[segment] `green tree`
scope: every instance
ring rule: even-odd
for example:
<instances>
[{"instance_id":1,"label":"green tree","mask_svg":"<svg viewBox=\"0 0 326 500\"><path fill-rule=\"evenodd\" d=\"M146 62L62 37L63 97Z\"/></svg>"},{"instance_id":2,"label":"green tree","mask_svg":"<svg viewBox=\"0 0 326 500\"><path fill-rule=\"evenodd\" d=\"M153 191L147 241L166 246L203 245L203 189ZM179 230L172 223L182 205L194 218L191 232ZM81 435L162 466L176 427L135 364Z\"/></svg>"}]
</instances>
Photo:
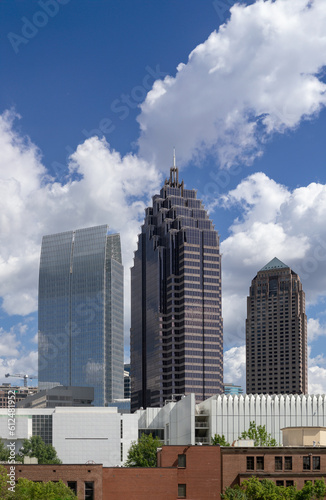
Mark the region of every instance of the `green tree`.
<instances>
[{"instance_id":1,"label":"green tree","mask_svg":"<svg viewBox=\"0 0 326 500\"><path fill-rule=\"evenodd\" d=\"M215 434L214 437L211 437L211 444L214 445L226 446L230 446L231 445L227 442L225 437L224 434L222 436L218 434Z\"/></svg>"},{"instance_id":2,"label":"green tree","mask_svg":"<svg viewBox=\"0 0 326 500\"><path fill-rule=\"evenodd\" d=\"M316 480L314 486L309 480L305 485L303 489L298 491L295 486L286 487L280 486L276 486L273 481L264 479L260 481L257 477L253 477L245 481L239 486L232 487L226 489L225 493L221 495L221 498L225 500L322 500L326 494L326 489L324 480Z\"/></svg>"},{"instance_id":3,"label":"green tree","mask_svg":"<svg viewBox=\"0 0 326 500\"><path fill-rule=\"evenodd\" d=\"M138 441L139 442L132 442L131 446L128 452L128 456L124 466L129 467L157 467L157 449L163 444L158 437L153 438L152 434L147 435L143 433Z\"/></svg>"},{"instance_id":4,"label":"green tree","mask_svg":"<svg viewBox=\"0 0 326 500\"><path fill-rule=\"evenodd\" d=\"M55 448L49 444L45 444L40 436L33 436L29 439L23 439L23 445L19 452L21 458L25 457L23 456L36 457L39 464L61 464L62 462L58 457Z\"/></svg>"},{"instance_id":5,"label":"green tree","mask_svg":"<svg viewBox=\"0 0 326 500\"><path fill-rule=\"evenodd\" d=\"M14 491L9 489L11 483L7 483L9 477L6 470L3 466L0 466L0 496L1 500L73 500L77 499L72 490L65 485L61 480L57 483L51 482L43 483L39 483L22 478L18 480L17 484L13 487Z\"/></svg>"},{"instance_id":6,"label":"green tree","mask_svg":"<svg viewBox=\"0 0 326 500\"><path fill-rule=\"evenodd\" d=\"M275 439L270 436L272 435L267 433L265 425L260 425L256 426L256 422L251 420L248 431L243 431L239 439L249 439L254 440L254 446L277 446L277 443Z\"/></svg>"},{"instance_id":7,"label":"green tree","mask_svg":"<svg viewBox=\"0 0 326 500\"><path fill-rule=\"evenodd\" d=\"M56 483L50 481L43 483L34 482L29 480L20 478L15 488L15 492L12 500L30 500L34 499L45 500L70 500L77 499L77 497L68 486L64 484L61 480Z\"/></svg>"},{"instance_id":8,"label":"green tree","mask_svg":"<svg viewBox=\"0 0 326 500\"><path fill-rule=\"evenodd\" d=\"M10 453L9 449L5 446L3 441L4 440L0 439L0 461L8 461L9 459Z\"/></svg>"},{"instance_id":9,"label":"green tree","mask_svg":"<svg viewBox=\"0 0 326 500\"><path fill-rule=\"evenodd\" d=\"M324 498L326 494L326 489L324 480L316 480L313 485L311 481L309 481L305 484L304 488L297 493L296 500L317 500L324 499Z\"/></svg>"}]
</instances>

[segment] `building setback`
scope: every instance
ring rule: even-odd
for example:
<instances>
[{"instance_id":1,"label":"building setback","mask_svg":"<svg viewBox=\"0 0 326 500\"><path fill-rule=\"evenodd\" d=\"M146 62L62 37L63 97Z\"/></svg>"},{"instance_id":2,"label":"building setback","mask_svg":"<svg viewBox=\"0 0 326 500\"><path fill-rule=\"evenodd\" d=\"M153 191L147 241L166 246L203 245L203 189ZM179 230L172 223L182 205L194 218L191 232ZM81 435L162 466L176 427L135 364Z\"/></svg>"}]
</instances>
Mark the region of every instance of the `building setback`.
<instances>
[{"instance_id":1,"label":"building setback","mask_svg":"<svg viewBox=\"0 0 326 500\"><path fill-rule=\"evenodd\" d=\"M107 225L43 236L39 277L39 310L38 314L39 328L38 350L39 354L39 388L45 389L55 385L94 387L94 406L104 406L114 399L123 398L124 349L123 336L123 268L121 258L120 235L110 233Z\"/></svg>"},{"instance_id":2,"label":"building setback","mask_svg":"<svg viewBox=\"0 0 326 500\"><path fill-rule=\"evenodd\" d=\"M246 393L283 394L304 394L308 393L307 370L307 321L305 311L305 296L299 276L286 265L276 258L274 258L258 272L252 282L247 300L246 341Z\"/></svg>"},{"instance_id":3,"label":"building setback","mask_svg":"<svg viewBox=\"0 0 326 500\"><path fill-rule=\"evenodd\" d=\"M178 168L174 165L170 170L170 178L166 181L159 194L153 196L152 207L147 207L131 273L131 409L162 406L166 400L171 400L190 393L195 393L198 402L223 391L223 329L221 311L221 267L218 234L194 189L185 189L183 181L178 182Z\"/></svg>"}]
</instances>

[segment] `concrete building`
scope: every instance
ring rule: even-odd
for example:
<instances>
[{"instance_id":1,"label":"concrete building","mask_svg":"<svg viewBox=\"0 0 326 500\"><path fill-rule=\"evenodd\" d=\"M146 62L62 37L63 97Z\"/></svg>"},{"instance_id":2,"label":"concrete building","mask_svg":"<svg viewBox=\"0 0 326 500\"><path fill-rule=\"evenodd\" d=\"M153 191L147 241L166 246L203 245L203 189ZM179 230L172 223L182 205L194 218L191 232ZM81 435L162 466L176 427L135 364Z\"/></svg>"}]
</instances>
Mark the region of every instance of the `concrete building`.
<instances>
[{"instance_id":1,"label":"concrete building","mask_svg":"<svg viewBox=\"0 0 326 500\"><path fill-rule=\"evenodd\" d=\"M38 320L39 327L38 344L38 360L39 388L44 389L57 385L94 387L94 406L104 406L115 399L123 398L124 346L123 317L123 268L121 258L120 235L110 234L108 224L85 229L44 236L42 243L39 278L39 297Z\"/></svg>"},{"instance_id":2,"label":"concrete building","mask_svg":"<svg viewBox=\"0 0 326 500\"><path fill-rule=\"evenodd\" d=\"M10 435L8 427L8 416L6 410L0 410L0 436L4 441L5 445L15 439L17 453L22 446L23 439L28 439L35 435L40 435L46 444L52 444L55 448L60 459L66 464L83 464L89 462L99 463L105 466L121 466L127 458L127 454L132 442L138 440L138 415L126 414L118 414L116 408L91 407L87 408L70 407L70 408L59 407L54 409L16 409L15 420L15 436Z\"/></svg>"},{"instance_id":3,"label":"concrete building","mask_svg":"<svg viewBox=\"0 0 326 500\"><path fill-rule=\"evenodd\" d=\"M8 408L8 391L11 395L13 391L15 395L15 402L18 403L24 400L29 396L34 394L38 392L38 387L25 387L13 385L9 383L4 384L0 385L0 408Z\"/></svg>"},{"instance_id":4,"label":"concrete building","mask_svg":"<svg viewBox=\"0 0 326 500\"><path fill-rule=\"evenodd\" d=\"M307 369L307 320L305 312L305 296L299 276L286 265L278 259L274 258L260 270L252 281L247 302L246 341L246 392L254 394L258 393L271 394L306 394L308 390Z\"/></svg>"},{"instance_id":5,"label":"concrete building","mask_svg":"<svg viewBox=\"0 0 326 500\"><path fill-rule=\"evenodd\" d=\"M179 184L178 169L175 165L170 169L170 178L166 180L159 194L153 195L152 206L147 208L131 272L131 412L141 408L162 406L166 400L177 400L183 395L194 393L198 402L214 394L223 392L223 330L221 308L221 266L218 235L195 189L185 189L183 181Z\"/></svg>"},{"instance_id":6,"label":"concrete building","mask_svg":"<svg viewBox=\"0 0 326 500\"><path fill-rule=\"evenodd\" d=\"M94 399L94 387L76 387L58 386L53 388L39 391L36 394L30 395L16 404L16 408L53 408L63 406L67 407L82 406L91 406Z\"/></svg>"},{"instance_id":7,"label":"concrete building","mask_svg":"<svg viewBox=\"0 0 326 500\"><path fill-rule=\"evenodd\" d=\"M176 402L171 402L160 408L147 408L131 414L119 414L116 408L59 407L54 409L16 409L16 424L15 435L18 452L24 438L29 438L33 435L40 435L46 443L53 444L64 463L84 463L89 460L109 466L122 465L125 461L132 441L136 441L142 433L151 434L159 437L165 445L178 445L183 446L199 444L208 445L215 434L224 435L227 441L232 444L243 432L248 429L251 421L255 421L257 425L265 425L267 431L281 446L283 442L282 429L303 427L306 436L310 435L310 441L301 441L310 445L323 443L322 429L316 434L316 427L326 428L326 395L276 395L272 396L260 395L218 395L210 398L200 404L196 404L195 395L191 394ZM8 443L13 439L9 434L7 409L2 409L0 413L0 437ZM292 443L301 444L292 439Z\"/></svg>"},{"instance_id":8,"label":"concrete building","mask_svg":"<svg viewBox=\"0 0 326 500\"><path fill-rule=\"evenodd\" d=\"M243 431L248 430L251 421L255 421L257 425L265 425L267 431L278 443L282 444L282 429L288 427L326 427L326 395L318 395L216 395L197 405L193 393L176 403L170 403L161 409L153 408L138 411L139 419L139 429L158 430L164 437L164 443L172 445L200 444L210 444L212 438L215 434L224 435L228 443L232 443L240 436Z\"/></svg>"}]
</instances>

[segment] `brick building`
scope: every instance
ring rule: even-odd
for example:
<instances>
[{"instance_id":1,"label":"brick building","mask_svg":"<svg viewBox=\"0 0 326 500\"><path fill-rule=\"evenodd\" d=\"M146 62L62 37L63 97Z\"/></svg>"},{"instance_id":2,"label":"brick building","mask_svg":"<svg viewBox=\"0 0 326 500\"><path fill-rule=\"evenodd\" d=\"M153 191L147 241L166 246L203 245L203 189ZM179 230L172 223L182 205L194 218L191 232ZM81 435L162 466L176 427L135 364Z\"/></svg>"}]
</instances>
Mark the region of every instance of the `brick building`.
<instances>
[{"instance_id":1,"label":"brick building","mask_svg":"<svg viewBox=\"0 0 326 500\"><path fill-rule=\"evenodd\" d=\"M25 477L34 481L57 481L61 479L78 493L79 500L146 500L176 500L182 498L197 500L211 500L220 499L220 495L227 487L239 484L253 476L274 481L278 485L288 486L295 484L300 490L306 481L313 481L326 477L326 447L319 446L283 447L242 447L192 446L164 446L158 450L158 468L144 468L104 467L100 464L68 465L26 465L16 464L16 478Z\"/></svg>"},{"instance_id":2,"label":"brick building","mask_svg":"<svg viewBox=\"0 0 326 500\"><path fill-rule=\"evenodd\" d=\"M326 447L304 447L254 447L250 448L232 447L221 447L221 453L222 469L221 473L222 477L222 491L229 486L240 484L245 480L253 476L263 479L268 479L273 481L279 486L287 486L296 485L300 490L308 480L313 482L317 479L321 479L326 476Z\"/></svg>"}]
</instances>

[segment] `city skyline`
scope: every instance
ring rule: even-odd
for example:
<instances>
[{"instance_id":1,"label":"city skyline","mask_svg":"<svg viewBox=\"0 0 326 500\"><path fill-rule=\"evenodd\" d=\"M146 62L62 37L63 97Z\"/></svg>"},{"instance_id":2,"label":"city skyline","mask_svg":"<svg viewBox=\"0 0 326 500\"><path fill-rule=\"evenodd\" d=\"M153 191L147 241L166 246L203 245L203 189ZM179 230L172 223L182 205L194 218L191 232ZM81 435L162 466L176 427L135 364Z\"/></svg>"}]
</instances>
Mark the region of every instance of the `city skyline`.
<instances>
[{"instance_id":1,"label":"city skyline","mask_svg":"<svg viewBox=\"0 0 326 500\"><path fill-rule=\"evenodd\" d=\"M42 242L39 278L39 300L38 363L39 389L46 389L58 385L69 386L94 387L94 406L105 406L114 400L123 398L124 387L123 373L124 369L123 334L123 267L121 261L120 235L116 234L109 234L109 225L104 225L44 236Z\"/></svg>"},{"instance_id":2,"label":"city skyline","mask_svg":"<svg viewBox=\"0 0 326 500\"><path fill-rule=\"evenodd\" d=\"M72 1L37 2L12 0L0 2L1 56L3 73L0 83L0 307L0 381L6 382L5 373L35 374L37 367L37 285L41 240L43 235L109 223L113 232L120 233L125 271L125 361L129 360L130 298L129 273L145 206L162 185L175 146L177 162L187 190L195 185L219 233L222 257L225 381L243 385L245 374L245 322L248 285L258 269L276 255L298 273L305 291L308 334L309 393L326 393L326 230L325 127L326 3L322 0L243 1L237 4L230 1L168 0L162 4L126 0L116 3L102 1L86 2L82 10Z\"/></svg>"},{"instance_id":3,"label":"city skyline","mask_svg":"<svg viewBox=\"0 0 326 500\"><path fill-rule=\"evenodd\" d=\"M170 173L159 193L153 196L151 205L145 209L145 216L134 257L134 264L131 270L131 329L130 333L131 355L130 363L131 389L131 412L140 408L164 406L165 401L177 400L186 395L193 393L198 403L223 390L223 324L221 304L221 265L219 247L219 237L195 189L185 189L183 180L179 183L179 174L174 157Z\"/></svg>"}]
</instances>

